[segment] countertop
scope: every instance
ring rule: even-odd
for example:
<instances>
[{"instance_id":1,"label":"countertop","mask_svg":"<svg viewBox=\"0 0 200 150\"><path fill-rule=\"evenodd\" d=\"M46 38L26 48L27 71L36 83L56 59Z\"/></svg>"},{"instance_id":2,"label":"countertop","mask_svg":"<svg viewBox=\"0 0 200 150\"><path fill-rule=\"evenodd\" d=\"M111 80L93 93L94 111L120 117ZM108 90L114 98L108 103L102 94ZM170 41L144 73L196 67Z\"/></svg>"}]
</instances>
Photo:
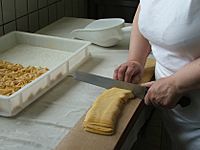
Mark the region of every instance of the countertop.
<instances>
[{"instance_id":1,"label":"countertop","mask_svg":"<svg viewBox=\"0 0 200 150\"><path fill-rule=\"evenodd\" d=\"M66 78L45 94L39 98L37 100L16 116L12 118L8 118L0 117L0 150L50 150L54 149L63 138L75 125L79 120L86 112L98 94L99 95L104 89L85 83L79 82L69 78ZM129 38L128 33L123 40L116 46L109 48L104 48L94 45L91 46L91 54L93 56L78 69L89 72L104 75L102 76L112 77L113 71L116 67L127 59L128 52ZM44 34L63 37L71 38L70 33L73 29L81 28L93 21L89 19L73 18L62 18L56 22L42 29L37 32L39 34Z\"/></svg>"}]
</instances>

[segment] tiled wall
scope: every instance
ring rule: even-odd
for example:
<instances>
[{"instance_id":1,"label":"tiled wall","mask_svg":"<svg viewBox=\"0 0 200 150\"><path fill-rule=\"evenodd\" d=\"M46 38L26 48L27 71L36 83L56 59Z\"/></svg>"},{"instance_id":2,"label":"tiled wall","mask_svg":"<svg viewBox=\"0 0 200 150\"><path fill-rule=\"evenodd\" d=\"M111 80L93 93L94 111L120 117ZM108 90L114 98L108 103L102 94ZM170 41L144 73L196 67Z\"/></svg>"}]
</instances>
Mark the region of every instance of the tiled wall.
<instances>
[{"instance_id":1,"label":"tiled wall","mask_svg":"<svg viewBox=\"0 0 200 150\"><path fill-rule=\"evenodd\" d=\"M17 30L22 31L34 32L43 27L65 16L82 17L87 17L87 0L0 0L0 36L5 34L11 31Z\"/></svg>"},{"instance_id":2,"label":"tiled wall","mask_svg":"<svg viewBox=\"0 0 200 150\"><path fill-rule=\"evenodd\" d=\"M78 17L87 18L88 16L88 9L87 11L88 5L88 0L65 0L65 16L69 16Z\"/></svg>"}]
</instances>

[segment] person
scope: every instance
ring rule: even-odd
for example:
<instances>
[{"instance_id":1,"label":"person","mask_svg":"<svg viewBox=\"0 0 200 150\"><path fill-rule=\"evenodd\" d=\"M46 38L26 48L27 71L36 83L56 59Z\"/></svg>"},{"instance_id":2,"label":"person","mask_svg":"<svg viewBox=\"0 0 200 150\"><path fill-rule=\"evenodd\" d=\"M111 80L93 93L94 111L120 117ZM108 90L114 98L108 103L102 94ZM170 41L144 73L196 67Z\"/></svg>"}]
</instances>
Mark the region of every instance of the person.
<instances>
[{"instance_id":1,"label":"person","mask_svg":"<svg viewBox=\"0 0 200 150\"><path fill-rule=\"evenodd\" d=\"M139 81L143 73L144 65L149 54L152 52L156 60L155 75L155 81L149 82L142 85L145 86L150 87L144 99L145 104L155 106L161 113L164 124L171 139L173 149L178 150L196 150L200 149L200 41L200 0L141 0L133 20L133 29L131 34L128 58L127 61L115 69L113 76L114 79L135 83ZM185 95L190 98L191 103L188 107L183 107L176 105L180 98Z\"/></svg>"}]
</instances>

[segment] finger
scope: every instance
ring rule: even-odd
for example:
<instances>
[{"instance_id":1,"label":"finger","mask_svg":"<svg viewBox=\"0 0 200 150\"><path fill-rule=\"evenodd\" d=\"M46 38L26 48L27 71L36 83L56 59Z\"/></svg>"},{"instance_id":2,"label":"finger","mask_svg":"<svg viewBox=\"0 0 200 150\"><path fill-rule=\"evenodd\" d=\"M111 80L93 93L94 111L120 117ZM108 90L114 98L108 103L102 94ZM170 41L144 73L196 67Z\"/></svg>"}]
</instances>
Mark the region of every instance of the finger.
<instances>
[{"instance_id":1,"label":"finger","mask_svg":"<svg viewBox=\"0 0 200 150\"><path fill-rule=\"evenodd\" d=\"M159 103L158 104L155 98L153 98L151 99L151 103L154 107L158 107L157 108L161 106Z\"/></svg>"},{"instance_id":2,"label":"finger","mask_svg":"<svg viewBox=\"0 0 200 150\"><path fill-rule=\"evenodd\" d=\"M125 73L125 81L127 82L131 82L132 75L134 74L134 70L130 67L128 67Z\"/></svg>"},{"instance_id":3,"label":"finger","mask_svg":"<svg viewBox=\"0 0 200 150\"><path fill-rule=\"evenodd\" d=\"M133 74L132 79L132 83L138 83L140 81L141 77L140 75L136 75L134 76Z\"/></svg>"},{"instance_id":4,"label":"finger","mask_svg":"<svg viewBox=\"0 0 200 150\"><path fill-rule=\"evenodd\" d=\"M142 83L141 86L149 87L150 88L155 82L156 81L152 81L150 82Z\"/></svg>"},{"instance_id":5,"label":"finger","mask_svg":"<svg viewBox=\"0 0 200 150\"><path fill-rule=\"evenodd\" d=\"M125 74L127 67L128 66L123 66L123 65L119 68L118 72L117 77L118 75L118 80L119 80L123 81L124 79Z\"/></svg>"},{"instance_id":6,"label":"finger","mask_svg":"<svg viewBox=\"0 0 200 150\"><path fill-rule=\"evenodd\" d=\"M152 103L150 101L148 91L144 98L144 101L146 105L150 105Z\"/></svg>"},{"instance_id":7,"label":"finger","mask_svg":"<svg viewBox=\"0 0 200 150\"><path fill-rule=\"evenodd\" d=\"M157 98L155 89L151 87L150 87L148 91L148 98L151 104L155 107L161 107L162 106L162 102Z\"/></svg>"},{"instance_id":8,"label":"finger","mask_svg":"<svg viewBox=\"0 0 200 150\"><path fill-rule=\"evenodd\" d=\"M114 71L113 78L113 79L118 80L118 71L120 67L119 65Z\"/></svg>"}]
</instances>

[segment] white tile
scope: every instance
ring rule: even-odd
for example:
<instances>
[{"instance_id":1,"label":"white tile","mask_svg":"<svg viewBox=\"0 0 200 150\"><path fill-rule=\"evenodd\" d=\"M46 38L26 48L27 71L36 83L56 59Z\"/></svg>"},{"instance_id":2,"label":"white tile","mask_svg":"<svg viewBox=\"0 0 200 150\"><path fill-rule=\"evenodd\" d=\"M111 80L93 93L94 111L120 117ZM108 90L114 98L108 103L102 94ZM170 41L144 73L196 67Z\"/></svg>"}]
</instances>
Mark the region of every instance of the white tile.
<instances>
[{"instance_id":1,"label":"white tile","mask_svg":"<svg viewBox=\"0 0 200 150\"><path fill-rule=\"evenodd\" d=\"M72 7L73 7L72 3L73 5L73 0L65 0L65 16L69 17L73 16L73 12L71 11L73 11Z\"/></svg>"},{"instance_id":2,"label":"white tile","mask_svg":"<svg viewBox=\"0 0 200 150\"><path fill-rule=\"evenodd\" d=\"M24 16L24 17L17 19L17 30L22 31L29 31L28 24L28 16Z\"/></svg>"},{"instance_id":3,"label":"white tile","mask_svg":"<svg viewBox=\"0 0 200 150\"><path fill-rule=\"evenodd\" d=\"M37 0L28 0L28 11L30 12L34 11L38 9L38 5Z\"/></svg>"},{"instance_id":4,"label":"white tile","mask_svg":"<svg viewBox=\"0 0 200 150\"><path fill-rule=\"evenodd\" d=\"M38 12L33 12L35 13L31 13L29 16L29 28L30 32L34 32L38 30L39 29L38 16Z\"/></svg>"},{"instance_id":5,"label":"white tile","mask_svg":"<svg viewBox=\"0 0 200 150\"><path fill-rule=\"evenodd\" d=\"M48 4L51 4L59 0L48 0Z\"/></svg>"},{"instance_id":6,"label":"white tile","mask_svg":"<svg viewBox=\"0 0 200 150\"><path fill-rule=\"evenodd\" d=\"M27 5L27 0L16 0L16 17L20 17L26 14L27 14L27 8L28 10Z\"/></svg>"},{"instance_id":7,"label":"white tile","mask_svg":"<svg viewBox=\"0 0 200 150\"><path fill-rule=\"evenodd\" d=\"M16 29L16 23L17 22L13 21L9 23L4 25L4 30L5 34L11 32L11 31L15 31Z\"/></svg>"},{"instance_id":8,"label":"white tile","mask_svg":"<svg viewBox=\"0 0 200 150\"><path fill-rule=\"evenodd\" d=\"M14 0L2 0L3 14L3 19L4 23L10 22L11 21L15 19L15 11Z\"/></svg>"},{"instance_id":9,"label":"white tile","mask_svg":"<svg viewBox=\"0 0 200 150\"><path fill-rule=\"evenodd\" d=\"M57 17L56 13L57 15L57 9L56 4L52 4L54 5L50 5L49 8L49 23L53 23L52 22L56 21Z\"/></svg>"},{"instance_id":10,"label":"white tile","mask_svg":"<svg viewBox=\"0 0 200 150\"><path fill-rule=\"evenodd\" d=\"M65 13L64 2L64 0L61 0L61 1L57 3L57 19L59 19L63 17L64 17Z\"/></svg>"},{"instance_id":11,"label":"white tile","mask_svg":"<svg viewBox=\"0 0 200 150\"><path fill-rule=\"evenodd\" d=\"M44 8L40 10L39 11L39 27L42 28L46 26L47 24L48 26L48 8Z\"/></svg>"},{"instance_id":12,"label":"white tile","mask_svg":"<svg viewBox=\"0 0 200 150\"><path fill-rule=\"evenodd\" d=\"M3 26L0 26L0 36L4 35L3 34Z\"/></svg>"},{"instance_id":13,"label":"white tile","mask_svg":"<svg viewBox=\"0 0 200 150\"><path fill-rule=\"evenodd\" d=\"M41 8L47 6L47 0L38 0L38 7Z\"/></svg>"}]
</instances>

